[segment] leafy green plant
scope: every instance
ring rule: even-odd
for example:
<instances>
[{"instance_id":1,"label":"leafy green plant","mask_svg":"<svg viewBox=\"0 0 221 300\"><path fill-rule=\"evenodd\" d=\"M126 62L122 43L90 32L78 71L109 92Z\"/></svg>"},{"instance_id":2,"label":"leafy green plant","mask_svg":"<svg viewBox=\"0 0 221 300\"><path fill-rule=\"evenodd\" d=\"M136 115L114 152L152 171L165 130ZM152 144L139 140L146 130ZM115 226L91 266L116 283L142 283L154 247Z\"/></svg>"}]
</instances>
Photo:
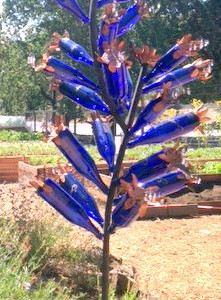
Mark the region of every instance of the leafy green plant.
<instances>
[{"instance_id":1,"label":"leafy green plant","mask_svg":"<svg viewBox=\"0 0 221 300\"><path fill-rule=\"evenodd\" d=\"M213 148L209 147L207 148L190 149L185 153L185 157L187 158L194 159L217 159L221 158L221 148L219 147Z\"/></svg>"},{"instance_id":2,"label":"leafy green plant","mask_svg":"<svg viewBox=\"0 0 221 300\"><path fill-rule=\"evenodd\" d=\"M221 162L207 162L204 164L195 164L194 167L193 171L196 173L203 174L221 174Z\"/></svg>"},{"instance_id":3,"label":"leafy green plant","mask_svg":"<svg viewBox=\"0 0 221 300\"><path fill-rule=\"evenodd\" d=\"M4 156L21 155L25 156L32 155L54 155L59 154L58 150L51 144L44 143L43 141L30 141L32 142L26 141L17 141L15 142L1 142L0 152L0 156Z\"/></svg>"},{"instance_id":4,"label":"leafy green plant","mask_svg":"<svg viewBox=\"0 0 221 300\"><path fill-rule=\"evenodd\" d=\"M124 294L120 299L123 300L139 300L139 299L136 294L137 294L136 292L132 291L129 292ZM109 294L109 299L112 300L117 300L120 298L116 296L115 291L110 289Z\"/></svg>"},{"instance_id":5,"label":"leafy green plant","mask_svg":"<svg viewBox=\"0 0 221 300\"><path fill-rule=\"evenodd\" d=\"M64 157L60 156L59 156L53 155L55 156L31 156L29 159L30 164L35 166L42 165L46 165L48 164L52 166L55 166L59 163L65 163L67 162Z\"/></svg>"},{"instance_id":6,"label":"leafy green plant","mask_svg":"<svg viewBox=\"0 0 221 300\"><path fill-rule=\"evenodd\" d=\"M4 130L0 131L0 141L3 142L8 142L13 141L11 142L18 141L38 141L42 140L43 136L43 134L41 133L33 133L19 132L11 130Z\"/></svg>"}]
</instances>

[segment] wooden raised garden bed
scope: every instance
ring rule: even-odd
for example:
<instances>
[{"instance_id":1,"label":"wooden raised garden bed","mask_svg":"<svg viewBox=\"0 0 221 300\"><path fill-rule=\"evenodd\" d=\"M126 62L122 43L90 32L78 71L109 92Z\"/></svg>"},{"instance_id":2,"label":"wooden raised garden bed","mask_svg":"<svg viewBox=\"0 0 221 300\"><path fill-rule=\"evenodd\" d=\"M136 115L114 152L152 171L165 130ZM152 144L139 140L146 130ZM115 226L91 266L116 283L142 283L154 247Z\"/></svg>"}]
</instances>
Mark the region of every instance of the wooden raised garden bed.
<instances>
[{"instance_id":1,"label":"wooden raised garden bed","mask_svg":"<svg viewBox=\"0 0 221 300\"><path fill-rule=\"evenodd\" d=\"M221 214L221 201L212 202L210 201L205 201L194 204L170 204L158 206L153 206L148 208L145 218L147 219L161 217L159 218L177 217L190 216L202 214ZM37 176L39 176L42 178L51 176L56 167L33 166L23 161L19 161L18 166L18 175L19 183L26 184ZM106 175L108 174L107 166L104 162L100 164L97 164L97 167L103 180L106 185L110 185L110 176ZM207 175L203 174L198 176L202 179L202 184L209 182L221 182L221 174L211 174ZM76 173L75 174L81 182L89 188L93 187L95 195L100 194L103 199L103 196L97 188L95 188L94 184L89 181L82 176ZM135 162L130 161L123 164L125 169Z\"/></svg>"},{"instance_id":2,"label":"wooden raised garden bed","mask_svg":"<svg viewBox=\"0 0 221 300\"><path fill-rule=\"evenodd\" d=\"M22 156L8 156L4 157L0 157L0 183L7 182L17 182L18 180L18 162L25 161L25 158Z\"/></svg>"},{"instance_id":3,"label":"wooden raised garden bed","mask_svg":"<svg viewBox=\"0 0 221 300\"><path fill-rule=\"evenodd\" d=\"M50 171L50 167L45 168L44 166L33 166L29 164L29 157L19 156L7 156L5 157L0 157L0 183L7 182L17 182L22 175L22 173L28 170L33 174L39 175L38 173L50 175L46 173ZM202 179L202 182L221 182L221 174L203 174L198 176ZM187 161L191 162L189 163L202 164L208 162L220 162L221 159L205 159L191 160L193 159ZM98 163L97 166L101 174L105 174L108 175L108 169L106 163ZM124 169L126 169L136 162L134 161L128 161L123 164ZM104 180L108 185L109 177L104 176ZM18 163L20 162L26 163L24 165L22 164L18 169ZM20 172L20 175L17 173Z\"/></svg>"}]
</instances>

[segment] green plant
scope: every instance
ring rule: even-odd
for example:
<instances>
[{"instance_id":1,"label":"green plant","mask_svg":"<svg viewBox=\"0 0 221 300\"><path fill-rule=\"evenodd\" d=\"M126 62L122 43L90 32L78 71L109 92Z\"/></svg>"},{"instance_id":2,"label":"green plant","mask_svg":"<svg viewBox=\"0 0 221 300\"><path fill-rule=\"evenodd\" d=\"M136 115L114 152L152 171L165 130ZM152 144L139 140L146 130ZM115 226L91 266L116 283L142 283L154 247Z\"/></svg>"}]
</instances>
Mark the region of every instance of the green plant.
<instances>
[{"instance_id":1,"label":"green plant","mask_svg":"<svg viewBox=\"0 0 221 300\"><path fill-rule=\"evenodd\" d=\"M203 164L195 164L194 167L193 172L201 174L221 174L221 162L206 162L206 163L202 165Z\"/></svg>"},{"instance_id":2,"label":"green plant","mask_svg":"<svg viewBox=\"0 0 221 300\"><path fill-rule=\"evenodd\" d=\"M221 158L221 148L219 147L213 148L209 147L207 148L190 149L185 153L185 157L187 158L194 159L216 159Z\"/></svg>"},{"instance_id":3,"label":"green plant","mask_svg":"<svg viewBox=\"0 0 221 300\"><path fill-rule=\"evenodd\" d=\"M112 300L120 300L118 299L123 300L139 300L139 299L136 292L132 291L131 291L127 293L126 293L122 296L120 298L116 296L115 291L112 289L110 289L109 294L109 299Z\"/></svg>"},{"instance_id":4,"label":"green plant","mask_svg":"<svg viewBox=\"0 0 221 300\"><path fill-rule=\"evenodd\" d=\"M40 271L48 260L49 252L57 236L48 230L43 226L38 224L34 224L26 226L25 224L15 223L10 221L1 219L0 222L0 299L15 299L34 300L45 299L50 300L54 299L59 300L64 300L78 299L74 297L71 297L70 292L65 286L52 280L48 280L46 281L40 278L36 278L36 270Z\"/></svg>"},{"instance_id":5,"label":"green plant","mask_svg":"<svg viewBox=\"0 0 221 300\"><path fill-rule=\"evenodd\" d=\"M9 299L24 300L76 300L85 299L85 293L95 295L90 298L96 300L99 293L97 286L97 278L100 265L101 254L96 252L89 252L73 247L63 247L66 240L65 235L68 239L69 228L62 223L55 223L49 220L27 223L23 221L16 222L4 219L0 219L0 299L9 300ZM57 264L63 267L57 270Z\"/></svg>"},{"instance_id":6,"label":"green plant","mask_svg":"<svg viewBox=\"0 0 221 300\"><path fill-rule=\"evenodd\" d=\"M11 130L3 130L1 131L0 132L0 142L8 142L13 141L11 142L18 141L38 141L42 140L43 136L43 134L41 133L33 133L19 132Z\"/></svg>"}]
</instances>

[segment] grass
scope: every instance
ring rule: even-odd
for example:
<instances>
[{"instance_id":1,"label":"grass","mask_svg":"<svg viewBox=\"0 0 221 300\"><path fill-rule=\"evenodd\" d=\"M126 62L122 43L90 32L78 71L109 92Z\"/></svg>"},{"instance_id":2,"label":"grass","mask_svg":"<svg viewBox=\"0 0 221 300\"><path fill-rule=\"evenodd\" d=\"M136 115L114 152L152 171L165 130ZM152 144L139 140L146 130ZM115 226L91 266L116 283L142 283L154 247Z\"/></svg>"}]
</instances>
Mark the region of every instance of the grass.
<instances>
[{"instance_id":1,"label":"grass","mask_svg":"<svg viewBox=\"0 0 221 300\"><path fill-rule=\"evenodd\" d=\"M43 299L48 300L53 299L60 300L79 299L76 297L72 297L69 291L63 284L52 279L46 279L40 276L39 276L46 265L53 245L55 241L58 237L54 235L47 229L38 224L26 226L17 223L13 223L8 220L1 220L0 225L0 299L36 300Z\"/></svg>"},{"instance_id":2,"label":"grass","mask_svg":"<svg viewBox=\"0 0 221 300\"><path fill-rule=\"evenodd\" d=\"M96 251L90 252L74 247L67 243L68 233L70 227L54 222L46 223L37 222L27 223L19 221L16 222L4 219L0 219L0 299L9 300L13 299L20 300L78 300L82 299L93 300L100 299L98 274L100 274L101 257L101 253ZM136 300L135 294L130 293L120 298L123 300ZM117 300L112 290L109 298L112 300Z\"/></svg>"}]
</instances>

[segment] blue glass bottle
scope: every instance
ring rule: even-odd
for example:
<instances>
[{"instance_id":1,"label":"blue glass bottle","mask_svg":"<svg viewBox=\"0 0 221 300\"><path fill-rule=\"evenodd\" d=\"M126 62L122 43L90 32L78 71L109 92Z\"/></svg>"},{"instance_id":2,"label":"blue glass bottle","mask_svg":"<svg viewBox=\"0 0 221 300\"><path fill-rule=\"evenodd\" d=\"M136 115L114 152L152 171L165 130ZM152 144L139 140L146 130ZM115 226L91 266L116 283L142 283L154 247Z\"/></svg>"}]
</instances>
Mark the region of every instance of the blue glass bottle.
<instances>
[{"instance_id":1,"label":"blue glass bottle","mask_svg":"<svg viewBox=\"0 0 221 300\"><path fill-rule=\"evenodd\" d=\"M117 70L114 72L110 72L108 69L109 75L109 80L113 81L112 82L113 88L113 96L117 105L117 107L121 108L126 100L126 98L128 94L128 86L127 75L127 71L125 63L122 63L120 67L115 69Z\"/></svg>"},{"instance_id":2,"label":"blue glass bottle","mask_svg":"<svg viewBox=\"0 0 221 300\"><path fill-rule=\"evenodd\" d=\"M101 113L106 115L110 115L110 113L109 109L106 104L105 104L97 93L91 89L82 85L80 85L63 81L59 86L58 90L59 89L60 93L66 96L73 101L82 106L88 109L96 111L96 110L101 112Z\"/></svg>"},{"instance_id":3,"label":"blue glass bottle","mask_svg":"<svg viewBox=\"0 0 221 300\"><path fill-rule=\"evenodd\" d=\"M125 202L126 202L128 198L126 197L124 197L116 206L113 211L112 216L112 221L109 231L110 234L114 233L116 229L121 228L127 227L134 221L139 217L139 212L140 206L136 203L130 208L125 208Z\"/></svg>"},{"instance_id":4,"label":"blue glass bottle","mask_svg":"<svg viewBox=\"0 0 221 300\"><path fill-rule=\"evenodd\" d=\"M92 218L94 220L102 227L104 222L102 217L101 216L96 203L94 199L84 187L82 184L73 174L69 173L66 173L61 176L60 180L60 184L62 188L72 196L85 210L88 216Z\"/></svg>"},{"instance_id":5,"label":"blue glass bottle","mask_svg":"<svg viewBox=\"0 0 221 300\"><path fill-rule=\"evenodd\" d=\"M130 130L130 135L134 134L135 132L149 124L153 123L163 112L172 106L174 100L171 94L166 88L163 93L155 99L151 100L141 112L140 112L136 121L132 128Z\"/></svg>"},{"instance_id":6,"label":"blue glass bottle","mask_svg":"<svg viewBox=\"0 0 221 300\"><path fill-rule=\"evenodd\" d=\"M184 164L182 167L183 161L182 154L180 150L178 148L177 150L172 148L166 148L164 149L151 155L145 159L141 160L131 166L121 178L122 179L128 182L132 182L132 174L134 174L137 178L139 182L146 182L154 179L162 175L163 174L168 173L170 167L175 169L184 167Z\"/></svg>"},{"instance_id":7,"label":"blue glass bottle","mask_svg":"<svg viewBox=\"0 0 221 300\"><path fill-rule=\"evenodd\" d=\"M143 78L143 82L146 83L149 81L157 78L164 75L169 72L182 63L188 59L189 57L197 55L199 50L203 47L203 42L201 41L192 41L192 34L187 34L189 35L185 35L182 39L177 41L176 45L175 45L165 54L160 58L152 70Z\"/></svg>"},{"instance_id":8,"label":"blue glass bottle","mask_svg":"<svg viewBox=\"0 0 221 300\"><path fill-rule=\"evenodd\" d=\"M120 36L123 34L124 34L133 28L144 14L146 14L148 11L147 7L146 7L142 4L137 3L128 8L124 15L121 18L119 22L119 26L117 35Z\"/></svg>"},{"instance_id":9,"label":"blue glass bottle","mask_svg":"<svg viewBox=\"0 0 221 300\"><path fill-rule=\"evenodd\" d=\"M71 58L79 62L85 63L85 64L89 65L93 65L93 59L87 52L84 48L75 42L68 38L62 38L59 44L61 51Z\"/></svg>"},{"instance_id":10,"label":"blue glass bottle","mask_svg":"<svg viewBox=\"0 0 221 300\"><path fill-rule=\"evenodd\" d=\"M124 110L126 100L128 99L128 95L129 91L128 89L127 72L125 62L122 62L120 66L113 71L110 71L108 66L105 63L103 66L103 70L105 77L105 81L108 92L110 96L113 100L116 106L117 110L117 111L120 115L124 114Z\"/></svg>"},{"instance_id":11,"label":"blue glass bottle","mask_svg":"<svg viewBox=\"0 0 221 300\"><path fill-rule=\"evenodd\" d=\"M128 90L126 79L126 69L124 61L122 65L117 68L113 71L110 71L108 65L104 64L102 65L102 69L104 74L105 82L108 93L113 100L116 106L117 106L117 110L119 114L123 114L122 98L125 98ZM102 19L99 33L98 42L98 47L100 55L103 56L106 48L111 46L114 41L116 37L119 23L119 17L117 12L113 7L109 6L105 8L105 13Z\"/></svg>"},{"instance_id":12,"label":"blue glass bottle","mask_svg":"<svg viewBox=\"0 0 221 300\"><path fill-rule=\"evenodd\" d=\"M119 24L119 20L120 16L118 15L118 11L116 10L114 6L109 6L105 8L104 16L103 14L102 18L97 43L100 55L103 55L104 51L105 45L111 45L115 38L116 38Z\"/></svg>"},{"instance_id":13,"label":"blue glass bottle","mask_svg":"<svg viewBox=\"0 0 221 300\"><path fill-rule=\"evenodd\" d=\"M92 123L92 127L95 141L97 145L98 150L100 154L105 160L107 163L109 167L110 172L113 172L114 168L115 147L114 139L111 130L110 126L108 122L102 122L99 116L100 115L92 115L92 119L93 119Z\"/></svg>"},{"instance_id":14,"label":"blue glass bottle","mask_svg":"<svg viewBox=\"0 0 221 300\"><path fill-rule=\"evenodd\" d=\"M174 118L170 120L162 122L153 126L146 131L140 136L130 141L127 146L128 148L132 148L140 145L151 144L155 144L167 142L174 140L180 137L185 134L190 132L197 128L200 124L200 120L197 114L191 112Z\"/></svg>"},{"instance_id":15,"label":"blue glass bottle","mask_svg":"<svg viewBox=\"0 0 221 300\"><path fill-rule=\"evenodd\" d=\"M53 138L52 140L57 147L72 165L80 174L84 176L95 184L106 194L108 193L108 189L102 180L97 170L95 162L78 140L70 131L68 128L59 131L57 137Z\"/></svg>"},{"instance_id":16,"label":"blue glass bottle","mask_svg":"<svg viewBox=\"0 0 221 300\"><path fill-rule=\"evenodd\" d=\"M126 193L124 194L118 195L117 197L113 199L113 206L115 206L122 201L124 200L122 199L126 200L128 198L128 194Z\"/></svg>"},{"instance_id":17,"label":"blue glass bottle","mask_svg":"<svg viewBox=\"0 0 221 300\"><path fill-rule=\"evenodd\" d=\"M60 6L66 10L71 13L81 21L84 23L88 23L89 21L89 19L82 10L79 5L77 0L55 0Z\"/></svg>"},{"instance_id":18,"label":"blue glass bottle","mask_svg":"<svg viewBox=\"0 0 221 300\"><path fill-rule=\"evenodd\" d=\"M98 39L98 47L100 55L103 55L104 51L104 45L106 44L110 45L114 40L116 37L117 32L118 28L118 21L114 22L110 24L106 24L105 21L102 21L100 29L100 31Z\"/></svg>"},{"instance_id":19,"label":"blue glass bottle","mask_svg":"<svg viewBox=\"0 0 221 300\"><path fill-rule=\"evenodd\" d=\"M172 172L162 176L156 179L149 181L145 183L145 182L140 185L142 188L147 189L152 187L156 187L156 189L154 192L156 199L158 199L162 198L179 191L187 187L188 185L188 180L186 176L183 172L179 171L175 171L177 172Z\"/></svg>"},{"instance_id":20,"label":"blue glass bottle","mask_svg":"<svg viewBox=\"0 0 221 300\"><path fill-rule=\"evenodd\" d=\"M53 181L50 179L46 179L42 188L40 187L38 188L37 193L40 196L46 201L70 222L75 224L89 231L95 235L98 239L102 239L103 235L99 231L92 223L83 207L63 189Z\"/></svg>"},{"instance_id":21,"label":"blue glass bottle","mask_svg":"<svg viewBox=\"0 0 221 300\"><path fill-rule=\"evenodd\" d=\"M54 39L49 46L49 50L52 51L61 51L69 57L79 62L81 62L88 65L93 65L93 59L83 47L72 40L70 39L69 34L68 32L65 32L63 37L59 37L61 36L57 33L53 34Z\"/></svg>"},{"instance_id":22,"label":"blue glass bottle","mask_svg":"<svg viewBox=\"0 0 221 300\"><path fill-rule=\"evenodd\" d=\"M211 60L202 61L201 58L193 63L187 65L182 68L176 70L166 74L162 76L154 82L144 87L142 91L143 94L148 94L146 93L152 92L161 91L163 87L164 84L171 83L171 89L178 87L196 80L199 79L205 81L211 78L210 77L209 75L211 71ZM207 67L206 69L200 70L203 67Z\"/></svg>"},{"instance_id":23,"label":"blue glass bottle","mask_svg":"<svg viewBox=\"0 0 221 300\"><path fill-rule=\"evenodd\" d=\"M59 79L78 84L86 86L97 91L99 88L97 85L81 73L80 71L73 67L63 62L52 56L48 56L46 53L43 57L41 64L35 68L36 71L41 70L43 69L47 74Z\"/></svg>"}]
</instances>

